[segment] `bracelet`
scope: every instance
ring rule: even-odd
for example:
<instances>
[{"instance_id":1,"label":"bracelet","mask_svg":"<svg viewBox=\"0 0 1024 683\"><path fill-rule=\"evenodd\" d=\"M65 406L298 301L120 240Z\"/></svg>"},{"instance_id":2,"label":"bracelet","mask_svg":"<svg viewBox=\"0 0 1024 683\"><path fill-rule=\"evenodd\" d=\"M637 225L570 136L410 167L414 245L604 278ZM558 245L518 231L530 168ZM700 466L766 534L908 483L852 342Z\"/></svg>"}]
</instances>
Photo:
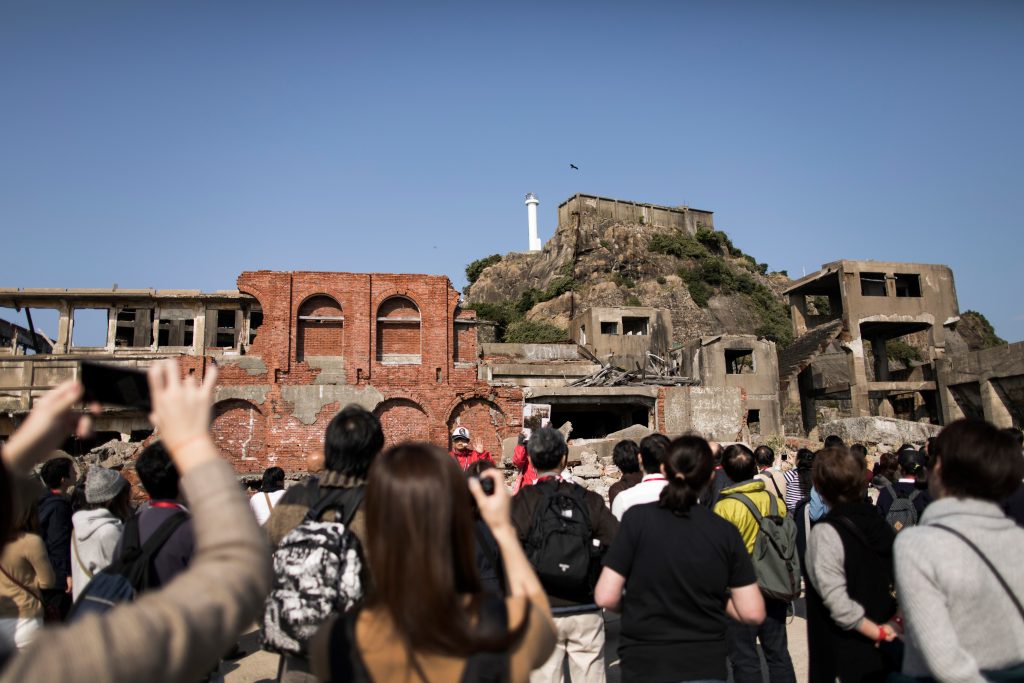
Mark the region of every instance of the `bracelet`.
<instances>
[{"instance_id":1,"label":"bracelet","mask_svg":"<svg viewBox=\"0 0 1024 683\"><path fill-rule=\"evenodd\" d=\"M876 643L881 643L885 641L887 637L887 626L883 624L878 627L879 631L876 639Z\"/></svg>"}]
</instances>

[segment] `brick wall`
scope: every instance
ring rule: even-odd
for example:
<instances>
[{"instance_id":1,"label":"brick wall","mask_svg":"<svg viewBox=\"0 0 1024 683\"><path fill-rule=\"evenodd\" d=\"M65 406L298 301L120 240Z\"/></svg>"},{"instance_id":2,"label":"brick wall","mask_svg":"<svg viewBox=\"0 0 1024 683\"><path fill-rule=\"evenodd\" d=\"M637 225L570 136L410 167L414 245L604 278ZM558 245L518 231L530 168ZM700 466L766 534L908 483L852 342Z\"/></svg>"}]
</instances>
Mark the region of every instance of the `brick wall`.
<instances>
[{"instance_id":1,"label":"brick wall","mask_svg":"<svg viewBox=\"0 0 1024 683\"><path fill-rule=\"evenodd\" d=\"M343 323L339 321L300 321L297 330L297 359L301 360L310 356L343 356Z\"/></svg>"},{"instance_id":2,"label":"brick wall","mask_svg":"<svg viewBox=\"0 0 1024 683\"><path fill-rule=\"evenodd\" d=\"M343 406L339 401L325 402L311 419L285 397L290 388L309 387L315 396L322 388L315 384L321 371L302 360L309 356L343 356L345 389L370 392L384 398L373 409L381 420L388 446L406 439L425 440L448 449L450 430L461 423L495 455L500 455L500 439L516 434L521 427L522 393L516 387L494 387L477 379L476 367L453 367L458 337L458 360L476 360L475 326L455 325L456 318L473 319L474 313L458 309L459 294L444 276L260 271L243 273L238 279L238 288L259 300L265 318L247 358L250 362L258 358L267 368L259 372L222 362L220 387L259 388L258 398L230 399L217 404L213 426L214 438L240 472L259 472L272 464L290 472L305 471L307 454L323 451L323 433L329 421ZM419 364L391 365L380 362L377 349L421 355ZM323 322L303 324L298 316L343 316L344 326ZM419 316L420 322L384 322L382 335L377 318L405 318ZM204 359L196 359L195 368L205 367Z\"/></svg>"}]
</instances>

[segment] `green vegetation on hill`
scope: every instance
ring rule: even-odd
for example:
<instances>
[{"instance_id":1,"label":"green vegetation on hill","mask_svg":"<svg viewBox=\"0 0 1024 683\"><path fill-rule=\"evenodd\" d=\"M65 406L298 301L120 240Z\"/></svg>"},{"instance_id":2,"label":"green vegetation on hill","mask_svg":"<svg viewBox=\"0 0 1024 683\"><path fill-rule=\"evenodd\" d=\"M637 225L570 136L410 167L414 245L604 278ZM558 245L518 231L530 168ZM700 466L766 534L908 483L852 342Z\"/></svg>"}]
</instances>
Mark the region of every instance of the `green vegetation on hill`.
<instances>
[{"instance_id":1,"label":"green vegetation on hill","mask_svg":"<svg viewBox=\"0 0 1024 683\"><path fill-rule=\"evenodd\" d=\"M496 335L499 340L510 343L544 343L568 340L568 333L562 328L545 323L536 323L526 320L525 316L536 304L548 301L574 289L576 284L572 272L572 262L563 265L558 276L543 290L532 288L525 290L517 300L507 300L495 303L473 303L465 307L477 311L478 318L494 321L496 325ZM470 268L466 269L468 276Z\"/></svg>"},{"instance_id":2,"label":"green vegetation on hill","mask_svg":"<svg viewBox=\"0 0 1024 683\"><path fill-rule=\"evenodd\" d=\"M503 257L499 254L493 254L487 257L473 261L466 267L465 272L468 282L470 285L476 282L483 270L492 265L501 261Z\"/></svg>"},{"instance_id":3,"label":"green vegetation on hill","mask_svg":"<svg viewBox=\"0 0 1024 683\"><path fill-rule=\"evenodd\" d=\"M702 308L706 308L713 294L740 295L747 299L759 323L756 333L774 341L783 348L793 341L788 309L771 290L752 275L755 271L765 275L768 264L761 264L735 247L723 232L700 228L693 237L680 233L653 235L650 244L650 251L669 255L691 262L677 270L677 274L686 284L693 301ZM741 260L737 263L727 260L726 255Z\"/></svg>"},{"instance_id":4,"label":"green vegetation on hill","mask_svg":"<svg viewBox=\"0 0 1024 683\"><path fill-rule=\"evenodd\" d=\"M911 361L920 362L922 361L920 350L899 339L887 340L885 347L888 360L901 362L909 368Z\"/></svg>"},{"instance_id":5,"label":"green vegetation on hill","mask_svg":"<svg viewBox=\"0 0 1024 683\"><path fill-rule=\"evenodd\" d=\"M984 315L974 310L969 310L961 314L961 320L958 330L963 334L970 335L969 342L973 348L984 349L1008 343L996 334L994 328Z\"/></svg>"},{"instance_id":6,"label":"green vegetation on hill","mask_svg":"<svg viewBox=\"0 0 1024 683\"><path fill-rule=\"evenodd\" d=\"M513 322L507 328L502 338L505 343L556 343L569 341L569 335L567 330L549 323L531 321L526 319Z\"/></svg>"}]
</instances>

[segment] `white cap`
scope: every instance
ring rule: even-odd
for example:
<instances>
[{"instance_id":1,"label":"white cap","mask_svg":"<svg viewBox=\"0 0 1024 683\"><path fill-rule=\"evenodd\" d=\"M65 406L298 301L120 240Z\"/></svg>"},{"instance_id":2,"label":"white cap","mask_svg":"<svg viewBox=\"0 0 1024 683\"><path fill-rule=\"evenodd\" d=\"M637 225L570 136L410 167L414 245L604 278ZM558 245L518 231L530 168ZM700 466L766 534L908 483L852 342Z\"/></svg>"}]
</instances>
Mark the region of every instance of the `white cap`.
<instances>
[{"instance_id":1,"label":"white cap","mask_svg":"<svg viewBox=\"0 0 1024 683\"><path fill-rule=\"evenodd\" d=\"M458 427L452 432L451 437L453 440L458 439L470 440L470 433L468 429L462 426Z\"/></svg>"}]
</instances>

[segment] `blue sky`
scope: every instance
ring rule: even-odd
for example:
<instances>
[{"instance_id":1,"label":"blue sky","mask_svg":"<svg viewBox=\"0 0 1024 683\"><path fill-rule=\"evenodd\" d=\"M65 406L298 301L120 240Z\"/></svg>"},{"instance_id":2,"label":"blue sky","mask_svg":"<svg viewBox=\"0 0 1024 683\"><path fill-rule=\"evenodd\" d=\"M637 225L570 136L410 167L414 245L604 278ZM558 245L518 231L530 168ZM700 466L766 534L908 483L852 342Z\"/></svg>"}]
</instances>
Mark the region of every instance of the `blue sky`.
<instances>
[{"instance_id":1,"label":"blue sky","mask_svg":"<svg viewBox=\"0 0 1024 683\"><path fill-rule=\"evenodd\" d=\"M839 257L943 263L954 267L961 309L980 309L1009 341L1024 339L1024 303L1020 297L1024 142L1024 2L515 2L353 3L308 1L139 2L0 0L0 227L0 286L231 288L238 273L249 268L445 273L461 288L466 264L477 257L526 248L525 192L539 194L542 237L551 236L557 204L576 192L708 209L741 249L796 277Z\"/></svg>"}]
</instances>

